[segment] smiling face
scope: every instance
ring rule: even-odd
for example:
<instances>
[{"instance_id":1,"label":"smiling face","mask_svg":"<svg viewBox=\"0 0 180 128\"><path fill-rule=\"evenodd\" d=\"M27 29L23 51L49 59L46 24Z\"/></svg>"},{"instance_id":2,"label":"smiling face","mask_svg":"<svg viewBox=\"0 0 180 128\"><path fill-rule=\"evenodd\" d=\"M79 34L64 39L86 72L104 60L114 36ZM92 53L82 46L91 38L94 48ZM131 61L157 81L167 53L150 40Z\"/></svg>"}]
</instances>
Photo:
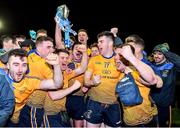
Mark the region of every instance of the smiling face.
<instances>
[{"instance_id":1,"label":"smiling face","mask_svg":"<svg viewBox=\"0 0 180 128\"><path fill-rule=\"evenodd\" d=\"M155 51L153 54L153 56L155 63L159 64L163 63L166 59L162 52L158 51Z\"/></svg>"},{"instance_id":2,"label":"smiling face","mask_svg":"<svg viewBox=\"0 0 180 128\"><path fill-rule=\"evenodd\" d=\"M13 55L13 56L10 57L8 63L7 62L7 67L9 71L9 74L15 82L20 82L23 78L28 68L27 59L27 57L22 57Z\"/></svg>"},{"instance_id":3,"label":"smiling face","mask_svg":"<svg viewBox=\"0 0 180 128\"><path fill-rule=\"evenodd\" d=\"M86 32L84 31L82 31L78 33L78 41L81 42L81 43L86 45L87 44L88 36Z\"/></svg>"}]
</instances>

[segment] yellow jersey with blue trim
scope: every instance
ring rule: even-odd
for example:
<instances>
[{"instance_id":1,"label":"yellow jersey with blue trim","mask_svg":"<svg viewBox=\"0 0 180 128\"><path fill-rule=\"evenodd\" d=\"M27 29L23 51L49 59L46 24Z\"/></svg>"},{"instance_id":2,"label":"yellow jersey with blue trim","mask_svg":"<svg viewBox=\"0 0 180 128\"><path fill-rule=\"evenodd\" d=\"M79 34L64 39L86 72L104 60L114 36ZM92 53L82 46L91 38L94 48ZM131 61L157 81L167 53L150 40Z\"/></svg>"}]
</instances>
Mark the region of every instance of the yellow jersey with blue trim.
<instances>
[{"instance_id":1,"label":"yellow jersey with blue trim","mask_svg":"<svg viewBox=\"0 0 180 128\"><path fill-rule=\"evenodd\" d=\"M29 69L29 71L28 75L31 76L35 76L43 80L46 79L52 79L53 77L53 72L52 67L48 64L46 62L44 58L40 57L36 51L34 51L28 55ZM39 90L37 90L33 92L29 98L27 102L27 105L36 107L41 108L43 107L45 98L46 96L47 91Z\"/></svg>"},{"instance_id":2,"label":"yellow jersey with blue trim","mask_svg":"<svg viewBox=\"0 0 180 128\"><path fill-rule=\"evenodd\" d=\"M25 105L27 101L29 96L33 93L33 91L40 88L40 86L41 80L36 77L32 77L26 76L23 80L17 83L15 82L13 82L14 91L15 99L15 109L13 115L11 119L14 123L17 123L19 119L19 115L21 110Z\"/></svg>"},{"instance_id":3,"label":"yellow jersey with blue trim","mask_svg":"<svg viewBox=\"0 0 180 128\"><path fill-rule=\"evenodd\" d=\"M92 100L97 101L102 103L111 104L115 104L113 103L117 102L117 96L115 92L116 85L119 79L120 74L121 74L116 68L115 62L114 59L114 55L108 58L101 56L103 55L100 55L90 58L88 65L87 71L93 72L92 73L92 75L100 75L101 77L101 83L98 85L94 87L91 87L91 88L88 93L88 94Z\"/></svg>"}]
</instances>

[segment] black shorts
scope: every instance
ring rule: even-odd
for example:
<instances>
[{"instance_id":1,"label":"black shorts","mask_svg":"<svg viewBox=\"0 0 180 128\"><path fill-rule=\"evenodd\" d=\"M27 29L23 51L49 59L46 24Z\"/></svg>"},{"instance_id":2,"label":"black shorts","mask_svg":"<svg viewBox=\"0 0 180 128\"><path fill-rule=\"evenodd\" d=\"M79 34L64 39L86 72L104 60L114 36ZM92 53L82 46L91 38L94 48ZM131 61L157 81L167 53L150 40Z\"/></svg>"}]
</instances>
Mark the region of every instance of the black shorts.
<instances>
[{"instance_id":1,"label":"black shorts","mask_svg":"<svg viewBox=\"0 0 180 128\"><path fill-rule=\"evenodd\" d=\"M104 124L109 126L112 127L120 127L122 123L121 118L121 114L120 107L118 103L116 104L106 104L91 100L88 100L87 107L87 109L84 115L85 119L89 122L93 124L99 124L103 122L104 122Z\"/></svg>"},{"instance_id":2,"label":"black shorts","mask_svg":"<svg viewBox=\"0 0 180 128\"><path fill-rule=\"evenodd\" d=\"M19 120L19 126L22 127L41 127L41 125L43 122L44 109L42 108L31 107L27 105L25 105L21 111L20 113Z\"/></svg>"},{"instance_id":3,"label":"black shorts","mask_svg":"<svg viewBox=\"0 0 180 128\"><path fill-rule=\"evenodd\" d=\"M49 127L47 128L54 127L71 127L70 120L68 116L67 112L63 111L61 112L57 113L59 114L53 115L44 115L44 120L43 127Z\"/></svg>"},{"instance_id":4,"label":"black shorts","mask_svg":"<svg viewBox=\"0 0 180 128\"><path fill-rule=\"evenodd\" d=\"M82 120L84 119L84 115L83 117L85 110L86 106L84 98L84 96L79 96L72 95L68 96L68 97L66 101L66 107L69 117L76 120Z\"/></svg>"}]
</instances>

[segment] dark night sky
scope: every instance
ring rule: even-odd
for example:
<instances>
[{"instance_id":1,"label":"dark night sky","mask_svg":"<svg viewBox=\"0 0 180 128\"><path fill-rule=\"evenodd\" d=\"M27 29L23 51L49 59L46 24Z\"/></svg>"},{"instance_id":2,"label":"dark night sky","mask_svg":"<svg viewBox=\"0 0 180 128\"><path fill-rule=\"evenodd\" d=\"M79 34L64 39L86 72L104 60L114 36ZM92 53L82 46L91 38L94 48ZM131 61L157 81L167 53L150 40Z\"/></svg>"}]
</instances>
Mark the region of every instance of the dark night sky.
<instances>
[{"instance_id":1,"label":"dark night sky","mask_svg":"<svg viewBox=\"0 0 180 128\"><path fill-rule=\"evenodd\" d=\"M106 30L110 30L111 27L116 26L119 28L119 34L123 41L129 34L137 34L141 36L145 41L146 45L146 49L148 52L159 42L168 42L172 50L180 55L180 51L177 46L179 41L178 34L177 34L179 27L179 11L176 3L160 2L162 3L143 1L145 2L134 2L127 0L125 1L115 0L97 1L100 2L96 4L94 0L48 0L44 1L32 0L0 0L0 18L4 23L4 29L0 30L0 34L23 34L29 36L28 32L31 29L37 30L41 28L47 29L50 36L54 38L54 27L55 29L54 17L56 12L56 8L60 5L65 4L70 8L69 20L74 24L72 28L76 31L81 28L84 28L88 30L90 38L89 43L96 41L96 35L100 32Z\"/></svg>"}]
</instances>

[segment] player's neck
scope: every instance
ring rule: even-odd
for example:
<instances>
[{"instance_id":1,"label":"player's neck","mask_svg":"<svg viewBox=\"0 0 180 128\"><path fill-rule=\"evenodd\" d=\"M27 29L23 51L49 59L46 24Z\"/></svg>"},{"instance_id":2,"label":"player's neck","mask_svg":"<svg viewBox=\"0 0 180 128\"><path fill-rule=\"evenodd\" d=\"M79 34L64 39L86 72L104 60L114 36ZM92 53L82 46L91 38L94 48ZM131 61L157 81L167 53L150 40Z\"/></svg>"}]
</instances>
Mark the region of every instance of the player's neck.
<instances>
[{"instance_id":1,"label":"player's neck","mask_svg":"<svg viewBox=\"0 0 180 128\"><path fill-rule=\"evenodd\" d=\"M109 58L113 56L114 52L113 50L108 50L101 56L107 57L105 58Z\"/></svg>"}]
</instances>

